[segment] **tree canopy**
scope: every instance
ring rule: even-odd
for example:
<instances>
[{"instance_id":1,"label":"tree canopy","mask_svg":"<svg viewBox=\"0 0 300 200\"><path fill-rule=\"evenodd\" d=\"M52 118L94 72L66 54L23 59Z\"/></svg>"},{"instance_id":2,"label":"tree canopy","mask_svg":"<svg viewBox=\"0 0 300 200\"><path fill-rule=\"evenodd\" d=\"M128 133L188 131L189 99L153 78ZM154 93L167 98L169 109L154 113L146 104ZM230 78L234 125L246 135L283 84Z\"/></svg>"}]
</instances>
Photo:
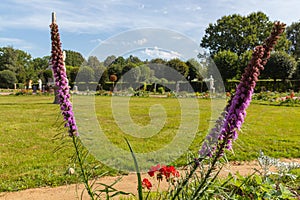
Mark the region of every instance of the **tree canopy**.
<instances>
[{"instance_id":1,"label":"tree canopy","mask_svg":"<svg viewBox=\"0 0 300 200\"><path fill-rule=\"evenodd\" d=\"M264 70L262 72L262 77L274 79L275 82L276 80L277 79L282 79L284 80L291 77L295 72L296 71L297 63L295 59L291 56L285 52L279 51L277 51L272 53L269 60L266 65Z\"/></svg>"},{"instance_id":2,"label":"tree canopy","mask_svg":"<svg viewBox=\"0 0 300 200\"><path fill-rule=\"evenodd\" d=\"M81 66L84 62L85 60L83 56L78 52L70 50L63 50L66 52L66 56L65 63L66 65L75 66Z\"/></svg>"},{"instance_id":3,"label":"tree canopy","mask_svg":"<svg viewBox=\"0 0 300 200\"><path fill-rule=\"evenodd\" d=\"M264 39L268 37L271 31L273 23L269 19L267 15L261 12L255 12L246 16L242 16L238 14L224 16L215 23L214 24L210 23L208 27L206 28L204 37L202 39L201 43L201 47L208 48L212 55L220 51L228 50L237 53L237 55L240 55L246 51L252 49L256 46L262 43ZM283 37L282 41L279 42L280 49L286 49L289 44L286 38Z\"/></svg>"},{"instance_id":4,"label":"tree canopy","mask_svg":"<svg viewBox=\"0 0 300 200\"><path fill-rule=\"evenodd\" d=\"M287 37L291 42L291 46L290 50L292 54L293 54L296 59L300 58L300 22L295 22L291 24L291 25L287 27L286 31Z\"/></svg>"}]
</instances>

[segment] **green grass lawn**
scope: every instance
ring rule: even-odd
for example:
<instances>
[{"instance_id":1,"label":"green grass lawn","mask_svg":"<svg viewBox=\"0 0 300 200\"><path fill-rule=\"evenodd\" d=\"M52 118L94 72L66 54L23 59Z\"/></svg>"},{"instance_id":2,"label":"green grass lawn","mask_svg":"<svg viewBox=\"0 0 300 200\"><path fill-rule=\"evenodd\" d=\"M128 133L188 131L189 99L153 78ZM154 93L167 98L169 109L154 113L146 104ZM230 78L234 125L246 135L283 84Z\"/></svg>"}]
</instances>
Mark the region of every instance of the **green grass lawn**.
<instances>
[{"instance_id":1,"label":"green grass lawn","mask_svg":"<svg viewBox=\"0 0 300 200\"><path fill-rule=\"evenodd\" d=\"M0 117L1 121L0 126L0 191L12 191L34 187L53 186L79 181L77 176L70 176L66 172L69 167L73 167L72 156L74 151L69 137L61 138L67 132L62 127L62 118L59 112L59 106L52 104L54 96L0 96L0 104L1 108ZM234 153L227 153L229 160L252 160L256 158L261 148L267 156L275 157L300 158L300 146L299 142L300 134L300 107L291 107L251 104L244 124L238 140L234 144ZM116 123L112 114L110 97L96 97L96 115L102 129L111 142L120 147L127 150L124 140L124 135L129 139L136 152L147 152L159 149L170 142L175 136L180 125L180 117L181 111L177 99L167 98L131 98L129 110L134 123L144 126L150 122L149 111L150 107L156 104L162 105L166 112L166 122L159 133L150 138L137 138L123 133ZM198 100L200 113L198 130L195 138L189 149L195 152L200 148L202 140L206 135L210 118L210 100ZM114 175L116 171L103 166L98 169L97 175L107 171ZM186 156L182 156L176 163L185 163ZM64 142L64 147L55 153L56 148L61 146Z\"/></svg>"}]
</instances>

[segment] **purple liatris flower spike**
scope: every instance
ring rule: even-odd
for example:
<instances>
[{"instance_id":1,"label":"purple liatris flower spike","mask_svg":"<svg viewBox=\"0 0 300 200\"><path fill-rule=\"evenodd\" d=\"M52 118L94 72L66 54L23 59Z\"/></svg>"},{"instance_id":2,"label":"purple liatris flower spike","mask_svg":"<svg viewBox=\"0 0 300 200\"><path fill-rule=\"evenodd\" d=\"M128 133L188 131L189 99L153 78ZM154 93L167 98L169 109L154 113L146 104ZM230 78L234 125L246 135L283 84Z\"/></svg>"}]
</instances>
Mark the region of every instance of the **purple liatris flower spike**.
<instances>
[{"instance_id":1,"label":"purple liatris flower spike","mask_svg":"<svg viewBox=\"0 0 300 200\"><path fill-rule=\"evenodd\" d=\"M59 101L61 111L65 121L65 127L68 127L69 136L78 136L78 133L76 124L72 108L72 104L70 100L70 97L68 81L66 73L66 70L64 62L63 53L61 49L60 35L59 34L58 30L58 26L55 21L55 15L53 14L54 16L52 22L50 26L51 32L52 47L51 54L51 60L52 70L54 75L55 81L55 85L58 89L57 90L58 101Z\"/></svg>"},{"instance_id":2,"label":"purple liatris flower spike","mask_svg":"<svg viewBox=\"0 0 300 200\"><path fill-rule=\"evenodd\" d=\"M261 70L263 70L266 63L270 56L270 53L273 49L279 37L283 32L285 28L285 24L279 22L275 22L271 35L269 38L268 37L262 46L257 46L254 50L251 60L247 66L239 84L237 87L236 92L232 99L228 103L224 111L225 115L221 116L218 120L215 127L210 132L206 137L201 149L199 152L200 156L212 156L214 152L217 152L218 156L222 156L225 148L231 150L232 148L232 142L237 139L238 135L237 131L240 130L245 118L246 114L246 110L249 105Z\"/></svg>"}]
</instances>

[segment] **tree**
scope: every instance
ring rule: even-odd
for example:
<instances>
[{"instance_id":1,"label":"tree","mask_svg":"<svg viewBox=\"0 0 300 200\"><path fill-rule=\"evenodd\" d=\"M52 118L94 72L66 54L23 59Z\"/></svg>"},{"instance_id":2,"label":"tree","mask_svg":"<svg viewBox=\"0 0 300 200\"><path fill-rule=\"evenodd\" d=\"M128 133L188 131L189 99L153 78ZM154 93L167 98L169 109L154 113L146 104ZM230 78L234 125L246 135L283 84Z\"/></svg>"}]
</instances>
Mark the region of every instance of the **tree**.
<instances>
[{"instance_id":1,"label":"tree","mask_svg":"<svg viewBox=\"0 0 300 200\"><path fill-rule=\"evenodd\" d=\"M265 13L259 12L255 12L257 13L252 13L247 16L243 16L236 14L224 16L220 19L219 18L215 24L210 23L208 27L205 31L205 34L202 40L200 45L205 48L209 48L211 55L221 51L225 50L229 50L236 53L239 56L244 52L251 49L260 44L267 38L271 31L273 23L269 19ZM287 39L283 37L282 41L278 43L282 48L286 43Z\"/></svg>"},{"instance_id":2,"label":"tree","mask_svg":"<svg viewBox=\"0 0 300 200\"><path fill-rule=\"evenodd\" d=\"M148 65L145 64L143 65L138 66L140 70L140 79L138 79L142 82L146 82L150 80L151 76L153 73L152 71L151 73L151 70Z\"/></svg>"},{"instance_id":3,"label":"tree","mask_svg":"<svg viewBox=\"0 0 300 200\"><path fill-rule=\"evenodd\" d=\"M18 82L17 81L17 79L15 73L9 70L2 70L4 71L0 71L0 87L3 88L12 88L14 87L14 83Z\"/></svg>"},{"instance_id":4,"label":"tree","mask_svg":"<svg viewBox=\"0 0 300 200\"><path fill-rule=\"evenodd\" d=\"M124 61L127 63L133 63L137 65L143 64L143 63L138 57L131 55Z\"/></svg>"},{"instance_id":5,"label":"tree","mask_svg":"<svg viewBox=\"0 0 300 200\"><path fill-rule=\"evenodd\" d=\"M107 67L113 63L116 58L116 56L112 55L110 56L109 56L105 59L103 63L104 63L104 66Z\"/></svg>"},{"instance_id":6,"label":"tree","mask_svg":"<svg viewBox=\"0 0 300 200\"><path fill-rule=\"evenodd\" d=\"M15 73L18 81L23 83L27 81L27 75L30 65L31 59L31 55L21 50L12 48L14 47L6 47L0 48L0 70L9 70Z\"/></svg>"},{"instance_id":7,"label":"tree","mask_svg":"<svg viewBox=\"0 0 300 200\"><path fill-rule=\"evenodd\" d=\"M284 80L290 78L295 72L297 67L297 63L295 59L291 56L285 52L277 51L272 53L269 60L266 65L264 70L262 72L262 77L274 79L276 83L276 79L280 79Z\"/></svg>"},{"instance_id":8,"label":"tree","mask_svg":"<svg viewBox=\"0 0 300 200\"><path fill-rule=\"evenodd\" d=\"M100 65L98 66L94 69L95 81L100 82L100 81L102 77L103 75L104 77L104 71L105 73L106 69L103 65Z\"/></svg>"},{"instance_id":9,"label":"tree","mask_svg":"<svg viewBox=\"0 0 300 200\"><path fill-rule=\"evenodd\" d=\"M101 65L101 64L97 57L95 56L90 56L88 57L87 66L89 66L95 70L95 69Z\"/></svg>"},{"instance_id":10,"label":"tree","mask_svg":"<svg viewBox=\"0 0 300 200\"><path fill-rule=\"evenodd\" d=\"M66 53L65 65L76 66L80 67L84 62L85 60L83 56L78 52L70 50L64 50Z\"/></svg>"},{"instance_id":11,"label":"tree","mask_svg":"<svg viewBox=\"0 0 300 200\"><path fill-rule=\"evenodd\" d=\"M188 74L189 80L193 80L196 79L201 80L205 77L207 76L206 68L203 68L202 66L196 59L192 58L193 59L189 59L186 63L189 68L189 72Z\"/></svg>"},{"instance_id":12,"label":"tree","mask_svg":"<svg viewBox=\"0 0 300 200\"><path fill-rule=\"evenodd\" d=\"M172 59L168 61L166 65L169 67L173 68L174 69L178 72L184 77L187 78L189 72L189 68L186 64L186 63L177 58L173 59Z\"/></svg>"},{"instance_id":13,"label":"tree","mask_svg":"<svg viewBox=\"0 0 300 200\"><path fill-rule=\"evenodd\" d=\"M84 67L80 67L77 75L76 80L78 82L93 82L95 77L94 71L91 67L87 66L82 66Z\"/></svg>"},{"instance_id":14,"label":"tree","mask_svg":"<svg viewBox=\"0 0 300 200\"><path fill-rule=\"evenodd\" d=\"M213 58L214 62L218 69L222 77L223 81L227 81L225 80L230 79L236 78L234 77L237 76L239 70L238 69L238 64L239 58L237 54L233 52L227 50L223 50L215 54ZM211 72L211 68L209 68L208 71L208 75L213 74L213 72Z\"/></svg>"},{"instance_id":15,"label":"tree","mask_svg":"<svg viewBox=\"0 0 300 200\"><path fill-rule=\"evenodd\" d=\"M286 32L288 40L291 41L291 46L290 50L292 54L293 54L296 59L300 58L300 22L295 22L286 28Z\"/></svg>"},{"instance_id":16,"label":"tree","mask_svg":"<svg viewBox=\"0 0 300 200\"><path fill-rule=\"evenodd\" d=\"M138 82L139 80L139 78L141 74L140 68L133 63L129 63L125 64L125 65L122 70L122 77L124 81L129 82Z\"/></svg>"},{"instance_id":17,"label":"tree","mask_svg":"<svg viewBox=\"0 0 300 200\"><path fill-rule=\"evenodd\" d=\"M154 58L156 59L152 59L150 62L150 63L161 64L166 64L167 62L167 61L160 58Z\"/></svg>"}]
</instances>

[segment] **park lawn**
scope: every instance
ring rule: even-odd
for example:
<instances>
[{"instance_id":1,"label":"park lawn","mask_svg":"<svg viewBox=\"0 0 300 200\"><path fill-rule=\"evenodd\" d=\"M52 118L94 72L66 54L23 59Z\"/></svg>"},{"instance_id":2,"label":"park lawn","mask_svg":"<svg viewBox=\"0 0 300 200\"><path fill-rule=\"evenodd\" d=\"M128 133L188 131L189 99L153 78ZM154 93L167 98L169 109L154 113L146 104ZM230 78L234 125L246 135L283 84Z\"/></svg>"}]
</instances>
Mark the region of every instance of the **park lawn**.
<instances>
[{"instance_id":1,"label":"park lawn","mask_svg":"<svg viewBox=\"0 0 300 200\"><path fill-rule=\"evenodd\" d=\"M59 112L59 106L52 104L54 96L0 96L1 111L0 116L0 191L11 191L35 187L60 185L79 181L77 176L70 176L66 172L69 167L74 167L71 158L74 152L70 138L61 139L62 134L66 134L66 130L62 128L62 118ZM252 160L256 158L260 149L267 155L273 157L300 158L299 140L300 136L300 107L269 106L267 105L251 104L239 138L234 144L234 153L227 153L228 160ZM180 117L181 111L177 99L169 98L143 98L135 97L130 99L130 114L134 123L141 125L147 125L150 121L149 110L152 105L159 104L164 107L167 115L166 123L160 132L151 138L136 138L126 134L136 152L145 152L157 150L172 140L180 124ZM113 144L127 150L122 131L115 122L111 109L111 97L102 97L96 96L96 115L102 129ZM210 100L199 99L200 118L198 131L189 149L195 153L200 148L201 143L207 132L210 119ZM118 171L103 166L98 169L97 175L107 171L112 175ZM186 156L182 156L175 163L182 164L186 162ZM62 145L64 142L64 147L58 151L54 150ZM94 162L91 158L89 162Z\"/></svg>"}]
</instances>

